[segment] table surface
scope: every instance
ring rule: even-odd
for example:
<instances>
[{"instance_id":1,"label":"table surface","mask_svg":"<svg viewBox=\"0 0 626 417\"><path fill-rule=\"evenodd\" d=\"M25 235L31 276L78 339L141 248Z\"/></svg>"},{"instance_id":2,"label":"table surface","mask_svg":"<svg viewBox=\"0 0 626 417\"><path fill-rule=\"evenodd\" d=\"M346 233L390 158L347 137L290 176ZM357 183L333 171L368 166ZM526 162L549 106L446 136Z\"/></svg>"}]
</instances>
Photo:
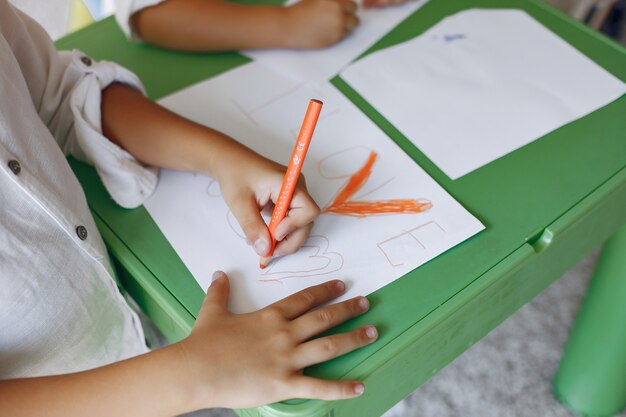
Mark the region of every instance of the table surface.
<instances>
[{"instance_id":1,"label":"table surface","mask_svg":"<svg viewBox=\"0 0 626 417\"><path fill-rule=\"evenodd\" d=\"M308 369L307 373L326 378L341 378L413 326L418 326L437 309L452 302L464 302L461 292L520 248L532 241L549 225L623 170L626 162L626 96L585 117L558 129L524 147L456 180L451 180L407 139L337 76L331 81L444 188L487 227L484 231L369 296L372 306L369 313L337 328L339 332L373 322L380 330L379 342L337 359ZM142 278L159 291L166 290L176 309L195 317L200 307L204 294L143 207L128 211L116 206L106 194L92 169L74 164L85 189L91 207L108 243L112 240L125 246L124 251L147 272ZM158 99L191 84L216 75L250 61L236 52L201 54L174 52L127 41L111 17L59 40L58 49L79 48L94 58L113 60L133 70L143 81L151 98ZM626 81L626 51L617 44L537 1L531 0L432 0L372 47L368 53L409 39L423 32L446 16L468 8L517 8L525 11L617 77ZM495 323L477 323L490 330ZM415 358L426 362L434 358Z\"/></svg>"}]
</instances>

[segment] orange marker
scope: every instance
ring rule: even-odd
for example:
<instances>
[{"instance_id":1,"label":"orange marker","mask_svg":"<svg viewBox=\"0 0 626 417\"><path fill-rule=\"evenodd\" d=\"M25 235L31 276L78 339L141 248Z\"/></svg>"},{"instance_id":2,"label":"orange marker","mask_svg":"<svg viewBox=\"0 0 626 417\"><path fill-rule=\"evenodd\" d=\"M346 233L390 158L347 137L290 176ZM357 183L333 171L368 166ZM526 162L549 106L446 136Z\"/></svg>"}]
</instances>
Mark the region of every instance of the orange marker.
<instances>
[{"instance_id":1,"label":"orange marker","mask_svg":"<svg viewBox=\"0 0 626 417\"><path fill-rule=\"evenodd\" d=\"M284 218L290 205L306 154L323 104L320 100L311 99L308 106L284 179L279 194L278 199L275 205L269 225L269 229L271 237L271 247L267 256L261 257L260 264L260 268L265 268L273 255L276 244L276 240L274 236L276 227Z\"/></svg>"}]
</instances>

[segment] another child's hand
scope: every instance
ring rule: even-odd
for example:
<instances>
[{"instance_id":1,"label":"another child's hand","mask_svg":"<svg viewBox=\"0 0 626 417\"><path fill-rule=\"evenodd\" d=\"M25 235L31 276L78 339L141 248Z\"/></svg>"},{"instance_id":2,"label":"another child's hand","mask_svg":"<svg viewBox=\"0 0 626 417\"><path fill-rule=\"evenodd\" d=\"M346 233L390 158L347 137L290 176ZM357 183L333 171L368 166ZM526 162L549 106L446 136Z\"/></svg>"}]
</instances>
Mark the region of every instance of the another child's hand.
<instances>
[{"instance_id":1,"label":"another child's hand","mask_svg":"<svg viewBox=\"0 0 626 417\"><path fill-rule=\"evenodd\" d=\"M193 405L197 407L216 407L247 408L291 398L305 398L329 400L346 399L360 395L364 388L360 382L323 380L302 375L303 368L332 359L373 342L378 337L374 326L366 326L350 332L315 338L319 334L367 311L370 306L366 298L360 297L311 311L315 308L343 294L346 286L340 281L332 281L306 289L254 313L244 314L234 314L228 311L229 283L226 273L216 272L195 325L189 337L172 347L179 356L180 374L190 385Z\"/></svg>"},{"instance_id":2,"label":"another child's hand","mask_svg":"<svg viewBox=\"0 0 626 417\"><path fill-rule=\"evenodd\" d=\"M356 3L351 0L303 0L286 9L288 16L287 34L288 38L288 46L292 48L309 48L314 49L327 47L338 42L350 33L358 24L358 19L355 14L357 9Z\"/></svg>"},{"instance_id":3,"label":"another child's hand","mask_svg":"<svg viewBox=\"0 0 626 417\"><path fill-rule=\"evenodd\" d=\"M246 237L247 244L252 245L259 256L265 256L270 249L271 243L269 230L261 215L262 208L276 202L281 188L286 169L282 166L271 161L239 145L237 151L229 162L221 164L218 179L223 197L239 223ZM313 221L320 215L320 209L307 192L303 176L301 176L293 196L287 215L275 230L276 245L274 255L278 256L292 253L299 249L307 238L313 226Z\"/></svg>"},{"instance_id":4,"label":"another child's hand","mask_svg":"<svg viewBox=\"0 0 626 417\"><path fill-rule=\"evenodd\" d=\"M389 6L397 5L405 3L411 0L363 0L362 4L363 8L381 8Z\"/></svg>"}]
</instances>

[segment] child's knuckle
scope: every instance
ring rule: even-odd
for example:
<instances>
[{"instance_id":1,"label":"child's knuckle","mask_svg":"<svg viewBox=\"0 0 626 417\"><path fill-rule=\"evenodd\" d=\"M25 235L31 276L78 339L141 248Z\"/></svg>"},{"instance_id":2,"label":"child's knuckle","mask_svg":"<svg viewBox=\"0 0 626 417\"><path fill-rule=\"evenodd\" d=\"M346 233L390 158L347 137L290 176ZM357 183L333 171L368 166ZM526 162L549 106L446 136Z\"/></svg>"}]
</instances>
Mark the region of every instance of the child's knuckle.
<instances>
[{"instance_id":1,"label":"child's knuckle","mask_svg":"<svg viewBox=\"0 0 626 417\"><path fill-rule=\"evenodd\" d=\"M336 315L332 310L328 309L322 309L324 310L319 310L317 313L317 318L319 322L326 324L331 324L335 321Z\"/></svg>"},{"instance_id":2,"label":"child's knuckle","mask_svg":"<svg viewBox=\"0 0 626 417\"><path fill-rule=\"evenodd\" d=\"M276 308L271 306L266 308L260 312L260 317L263 322L276 322L283 319L282 313Z\"/></svg>"},{"instance_id":3,"label":"child's knuckle","mask_svg":"<svg viewBox=\"0 0 626 417\"><path fill-rule=\"evenodd\" d=\"M325 353L332 357L336 356L339 352L340 347L338 343L335 339L331 338L327 338L323 343L322 347Z\"/></svg>"},{"instance_id":4,"label":"child's knuckle","mask_svg":"<svg viewBox=\"0 0 626 417\"><path fill-rule=\"evenodd\" d=\"M314 306L316 302L316 298L312 291L309 289L305 289L300 292L298 296L300 304L310 308Z\"/></svg>"},{"instance_id":5,"label":"child's knuckle","mask_svg":"<svg viewBox=\"0 0 626 417\"><path fill-rule=\"evenodd\" d=\"M273 337L277 344L281 345L282 346L286 345L291 344L292 336L291 332L289 330L285 329L280 329L275 332Z\"/></svg>"},{"instance_id":6,"label":"child's knuckle","mask_svg":"<svg viewBox=\"0 0 626 417\"><path fill-rule=\"evenodd\" d=\"M314 218L316 218L320 216L321 214L321 210L319 206L313 202L313 203L310 210L311 210L311 216Z\"/></svg>"}]
</instances>

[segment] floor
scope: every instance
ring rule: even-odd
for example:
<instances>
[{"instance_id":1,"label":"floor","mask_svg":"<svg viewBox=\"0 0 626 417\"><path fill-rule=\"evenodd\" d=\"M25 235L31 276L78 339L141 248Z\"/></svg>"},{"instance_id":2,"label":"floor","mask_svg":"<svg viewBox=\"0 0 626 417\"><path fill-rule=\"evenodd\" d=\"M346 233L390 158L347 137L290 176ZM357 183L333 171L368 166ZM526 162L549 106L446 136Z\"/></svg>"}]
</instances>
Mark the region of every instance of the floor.
<instances>
[{"instance_id":1,"label":"floor","mask_svg":"<svg viewBox=\"0 0 626 417\"><path fill-rule=\"evenodd\" d=\"M385 414L386 417L574 417L553 398L551 382L559 360L564 342L590 278L599 253L599 248L582 260L566 274L421 387ZM63 32L68 20L70 0L10 0L41 22L56 39ZM185 416L190 417L235 417L233 411L223 409L201 410ZM626 412L619 416L626 417Z\"/></svg>"}]
</instances>

